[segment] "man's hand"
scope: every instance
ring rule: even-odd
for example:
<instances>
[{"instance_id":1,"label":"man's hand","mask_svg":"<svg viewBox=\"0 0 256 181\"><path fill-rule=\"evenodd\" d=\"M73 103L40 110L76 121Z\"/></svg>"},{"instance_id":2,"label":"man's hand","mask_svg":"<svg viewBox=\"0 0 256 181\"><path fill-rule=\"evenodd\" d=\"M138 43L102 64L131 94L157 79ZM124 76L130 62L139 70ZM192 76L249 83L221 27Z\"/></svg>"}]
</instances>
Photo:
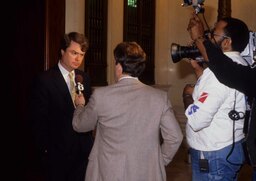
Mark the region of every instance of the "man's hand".
<instances>
[{"instance_id":1,"label":"man's hand","mask_svg":"<svg viewBox=\"0 0 256 181\"><path fill-rule=\"evenodd\" d=\"M186 84L183 90L183 95L182 93L184 107L186 110L188 106L194 102L192 95L194 88L194 84Z\"/></svg>"},{"instance_id":2,"label":"man's hand","mask_svg":"<svg viewBox=\"0 0 256 181\"><path fill-rule=\"evenodd\" d=\"M190 19L187 30L188 30L189 33L191 38L199 50L204 60L204 61L208 61L208 57L203 43L205 41L205 37L204 32L205 34L204 27L204 26L202 22L198 16L199 15L194 14L192 18Z\"/></svg>"},{"instance_id":3,"label":"man's hand","mask_svg":"<svg viewBox=\"0 0 256 181\"><path fill-rule=\"evenodd\" d=\"M86 104L85 99L82 92L81 94L76 94L75 101L74 101L76 106L85 106L85 102Z\"/></svg>"},{"instance_id":4,"label":"man's hand","mask_svg":"<svg viewBox=\"0 0 256 181\"><path fill-rule=\"evenodd\" d=\"M189 33L192 40L195 41L198 39L203 38L204 38L204 26L202 22L198 16L199 15L194 14L192 18L190 18L187 30L188 30Z\"/></svg>"},{"instance_id":5,"label":"man's hand","mask_svg":"<svg viewBox=\"0 0 256 181\"><path fill-rule=\"evenodd\" d=\"M186 84L183 90L183 92L182 96L185 97L188 95L191 95L191 97L194 89L194 84Z\"/></svg>"}]
</instances>

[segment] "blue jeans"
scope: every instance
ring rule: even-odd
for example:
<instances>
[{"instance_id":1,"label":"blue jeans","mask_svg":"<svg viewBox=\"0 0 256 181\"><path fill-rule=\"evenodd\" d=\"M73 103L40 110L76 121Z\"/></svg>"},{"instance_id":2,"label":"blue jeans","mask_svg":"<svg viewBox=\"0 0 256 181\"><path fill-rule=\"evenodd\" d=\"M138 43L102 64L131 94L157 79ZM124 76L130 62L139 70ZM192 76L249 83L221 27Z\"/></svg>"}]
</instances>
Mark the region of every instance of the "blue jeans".
<instances>
[{"instance_id":1,"label":"blue jeans","mask_svg":"<svg viewBox=\"0 0 256 181\"><path fill-rule=\"evenodd\" d=\"M239 142L236 142L233 150L231 154L228 158L228 162L226 159L230 151L231 151L232 145L230 145L222 149L215 151L201 151L190 148L191 159L192 173L192 180L195 181L232 181L237 180L237 175L245 159L242 145L242 141L237 141ZM203 154L204 159L207 159L208 161L209 168L209 172L204 172L200 171L199 161L202 156Z\"/></svg>"}]
</instances>

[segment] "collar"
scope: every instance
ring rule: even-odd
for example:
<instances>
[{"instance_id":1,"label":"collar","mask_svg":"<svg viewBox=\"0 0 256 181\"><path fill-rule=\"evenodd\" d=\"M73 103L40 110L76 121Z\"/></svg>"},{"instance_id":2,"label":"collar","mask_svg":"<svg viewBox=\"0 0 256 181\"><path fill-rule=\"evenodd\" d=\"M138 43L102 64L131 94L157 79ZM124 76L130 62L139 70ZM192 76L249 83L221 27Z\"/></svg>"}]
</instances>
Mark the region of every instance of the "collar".
<instances>
[{"instance_id":1,"label":"collar","mask_svg":"<svg viewBox=\"0 0 256 181\"><path fill-rule=\"evenodd\" d=\"M222 52L226 55L229 56L235 55L239 55L241 54L237 51L230 51L226 52Z\"/></svg>"},{"instance_id":2,"label":"collar","mask_svg":"<svg viewBox=\"0 0 256 181\"><path fill-rule=\"evenodd\" d=\"M137 77L127 76L123 76L117 81L120 81L124 79L133 79L138 80L138 78Z\"/></svg>"},{"instance_id":3,"label":"collar","mask_svg":"<svg viewBox=\"0 0 256 181\"><path fill-rule=\"evenodd\" d=\"M69 80L69 76L67 75L69 75L69 71L68 71L62 66L60 62L58 62L58 66L59 68L61 73L66 81ZM75 76L75 72L73 69L72 71L72 73L73 71Z\"/></svg>"},{"instance_id":4,"label":"collar","mask_svg":"<svg viewBox=\"0 0 256 181\"><path fill-rule=\"evenodd\" d=\"M59 60L58 65L58 66L63 76L66 76L64 75L68 76L69 73L61 64Z\"/></svg>"}]
</instances>

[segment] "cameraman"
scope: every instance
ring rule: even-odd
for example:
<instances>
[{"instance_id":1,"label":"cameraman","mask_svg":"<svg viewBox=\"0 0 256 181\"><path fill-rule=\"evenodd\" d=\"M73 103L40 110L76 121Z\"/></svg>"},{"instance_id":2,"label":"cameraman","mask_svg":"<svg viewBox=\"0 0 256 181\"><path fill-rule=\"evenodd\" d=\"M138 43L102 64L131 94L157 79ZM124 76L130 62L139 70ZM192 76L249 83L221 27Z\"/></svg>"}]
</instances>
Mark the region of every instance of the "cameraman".
<instances>
[{"instance_id":1,"label":"cameraman","mask_svg":"<svg viewBox=\"0 0 256 181\"><path fill-rule=\"evenodd\" d=\"M256 86L255 82L256 78L256 67L244 66L238 64L233 62L229 57L225 56L219 48L207 40L202 39L197 41L196 40L196 44L201 53L206 61L208 61L209 68L213 71L218 80L229 87L234 88L246 94L251 100L251 111L248 119L249 123L247 123L248 127L245 128L247 153L249 158L249 163L253 168L253 175L252 177L253 181L256 181L256 135L255 131L256 127ZM189 30L191 38L202 37L204 33L203 24L197 16L194 16L190 21L191 26ZM199 67L195 61L193 61L194 67L200 68Z\"/></svg>"},{"instance_id":2,"label":"cameraman","mask_svg":"<svg viewBox=\"0 0 256 181\"><path fill-rule=\"evenodd\" d=\"M186 130L187 138L190 149L192 168L192 180L236 180L239 171L244 161L244 156L242 146L244 138L243 130L244 120L244 114L246 109L245 96L244 94L234 89L228 87L218 81L212 71L207 67L203 70L201 67L196 65L194 61L191 61L193 67L195 68L198 79L192 94L191 88L185 87L183 96L185 100L191 99L194 102L187 106L185 113L188 119ZM223 51L233 61L246 66L247 62L241 57L239 52L242 52L248 43L249 36L249 32L245 23L238 19L232 18L223 18L217 22L214 28L209 35L209 39ZM195 15L190 21L188 27L192 39L198 47L204 46L198 42L204 41L204 31L202 26L202 34L193 34L192 30L194 26L199 20Z\"/></svg>"}]
</instances>

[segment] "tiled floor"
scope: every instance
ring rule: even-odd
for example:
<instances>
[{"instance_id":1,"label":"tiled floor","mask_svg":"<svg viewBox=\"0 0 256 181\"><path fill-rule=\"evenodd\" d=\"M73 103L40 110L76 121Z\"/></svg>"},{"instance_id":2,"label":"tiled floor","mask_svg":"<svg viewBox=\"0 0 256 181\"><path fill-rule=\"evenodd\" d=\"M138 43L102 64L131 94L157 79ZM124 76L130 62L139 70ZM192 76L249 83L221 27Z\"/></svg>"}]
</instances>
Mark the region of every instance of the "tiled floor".
<instances>
[{"instance_id":1,"label":"tiled floor","mask_svg":"<svg viewBox=\"0 0 256 181\"><path fill-rule=\"evenodd\" d=\"M179 150L175 156L172 162L168 165L166 169L167 175L167 181L191 181L191 168L189 162L188 164L188 159L186 146L182 145L181 146ZM242 169L239 174L239 178L238 181L251 181L251 171L252 173L251 167L247 166L249 165L244 165Z\"/></svg>"}]
</instances>

